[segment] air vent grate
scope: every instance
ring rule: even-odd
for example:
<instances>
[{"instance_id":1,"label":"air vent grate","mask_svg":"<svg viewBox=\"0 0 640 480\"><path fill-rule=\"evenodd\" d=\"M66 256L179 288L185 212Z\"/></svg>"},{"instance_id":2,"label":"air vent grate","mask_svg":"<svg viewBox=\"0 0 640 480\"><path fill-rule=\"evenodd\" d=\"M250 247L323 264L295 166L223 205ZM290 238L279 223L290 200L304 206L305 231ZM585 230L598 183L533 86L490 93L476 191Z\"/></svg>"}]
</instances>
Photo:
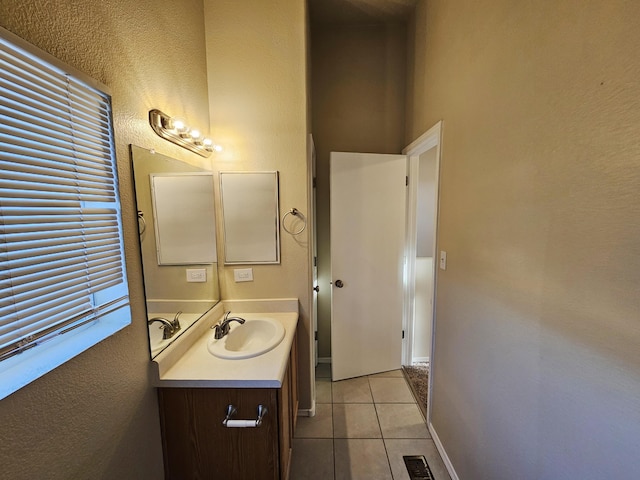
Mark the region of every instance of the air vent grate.
<instances>
[{"instance_id":1,"label":"air vent grate","mask_svg":"<svg viewBox=\"0 0 640 480\"><path fill-rule=\"evenodd\" d=\"M426 460L424 456L417 456L403 456L404 461L411 480L434 480L433 476Z\"/></svg>"}]
</instances>

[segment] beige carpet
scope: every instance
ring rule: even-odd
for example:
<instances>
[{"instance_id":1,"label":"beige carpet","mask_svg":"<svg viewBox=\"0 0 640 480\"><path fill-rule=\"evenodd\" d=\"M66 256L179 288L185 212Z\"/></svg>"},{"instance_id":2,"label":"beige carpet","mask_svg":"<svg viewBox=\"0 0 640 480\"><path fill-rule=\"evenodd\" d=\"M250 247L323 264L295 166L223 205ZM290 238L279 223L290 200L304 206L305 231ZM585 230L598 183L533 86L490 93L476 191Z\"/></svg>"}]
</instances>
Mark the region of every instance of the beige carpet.
<instances>
[{"instance_id":1,"label":"beige carpet","mask_svg":"<svg viewBox=\"0 0 640 480\"><path fill-rule=\"evenodd\" d=\"M425 418L427 413L428 378L428 363L416 363L409 366L403 366L403 371L416 398L418 406L419 406Z\"/></svg>"}]
</instances>

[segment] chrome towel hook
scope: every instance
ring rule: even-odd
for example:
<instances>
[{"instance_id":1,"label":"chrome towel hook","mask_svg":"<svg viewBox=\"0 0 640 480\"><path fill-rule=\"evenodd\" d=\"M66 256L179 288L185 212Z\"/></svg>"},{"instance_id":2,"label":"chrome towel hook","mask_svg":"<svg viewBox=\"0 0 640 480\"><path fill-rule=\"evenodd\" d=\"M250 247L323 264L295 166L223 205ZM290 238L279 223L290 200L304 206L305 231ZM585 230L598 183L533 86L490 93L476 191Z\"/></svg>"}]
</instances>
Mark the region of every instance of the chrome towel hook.
<instances>
[{"instance_id":1,"label":"chrome towel hook","mask_svg":"<svg viewBox=\"0 0 640 480\"><path fill-rule=\"evenodd\" d=\"M282 218L282 228L288 233L292 235L298 235L302 233L306 229L307 223L306 217L298 210L295 208L291 208ZM287 228L285 222L286 218L290 215L292 215L299 218L302 222L302 227L296 231L292 231Z\"/></svg>"}]
</instances>

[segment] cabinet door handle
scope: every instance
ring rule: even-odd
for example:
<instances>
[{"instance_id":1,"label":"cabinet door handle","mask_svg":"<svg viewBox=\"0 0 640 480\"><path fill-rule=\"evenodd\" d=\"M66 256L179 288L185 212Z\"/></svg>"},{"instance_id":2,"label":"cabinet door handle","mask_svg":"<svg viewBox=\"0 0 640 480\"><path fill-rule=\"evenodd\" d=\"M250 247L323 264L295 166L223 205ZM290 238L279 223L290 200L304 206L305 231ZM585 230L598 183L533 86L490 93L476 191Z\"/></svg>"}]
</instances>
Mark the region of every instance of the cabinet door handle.
<instances>
[{"instance_id":1,"label":"cabinet door handle","mask_svg":"<svg viewBox=\"0 0 640 480\"><path fill-rule=\"evenodd\" d=\"M226 415L223 421L223 425L229 428L238 428L259 427L262 423L264 416L268 413L268 409L260 403L257 408L257 419L253 420L235 420L231 418L237 411L236 407L232 405L228 405Z\"/></svg>"}]
</instances>

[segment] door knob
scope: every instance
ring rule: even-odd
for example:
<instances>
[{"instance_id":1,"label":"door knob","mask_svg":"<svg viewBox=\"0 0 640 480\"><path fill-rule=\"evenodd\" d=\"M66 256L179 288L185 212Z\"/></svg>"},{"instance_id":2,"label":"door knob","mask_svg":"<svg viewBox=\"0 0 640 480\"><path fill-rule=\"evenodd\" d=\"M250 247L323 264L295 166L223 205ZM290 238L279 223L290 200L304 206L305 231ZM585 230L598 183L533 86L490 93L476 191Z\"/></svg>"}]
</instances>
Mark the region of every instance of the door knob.
<instances>
[{"instance_id":1,"label":"door knob","mask_svg":"<svg viewBox=\"0 0 640 480\"><path fill-rule=\"evenodd\" d=\"M316 293L319 292L320 289L319 286L315 286L313 289Z\"/></svg>"},{"instance_id":2,"label":"door knob","mask_svg":"<svg viewBox=\"0 0 640 480\"><path fill-rule=\"evenodd\" d=\"M344 282L343 284L342 280L336 280L335 282L335 286L338 288L342 288L344 286Z\"/></svg>"}]
</instances>

